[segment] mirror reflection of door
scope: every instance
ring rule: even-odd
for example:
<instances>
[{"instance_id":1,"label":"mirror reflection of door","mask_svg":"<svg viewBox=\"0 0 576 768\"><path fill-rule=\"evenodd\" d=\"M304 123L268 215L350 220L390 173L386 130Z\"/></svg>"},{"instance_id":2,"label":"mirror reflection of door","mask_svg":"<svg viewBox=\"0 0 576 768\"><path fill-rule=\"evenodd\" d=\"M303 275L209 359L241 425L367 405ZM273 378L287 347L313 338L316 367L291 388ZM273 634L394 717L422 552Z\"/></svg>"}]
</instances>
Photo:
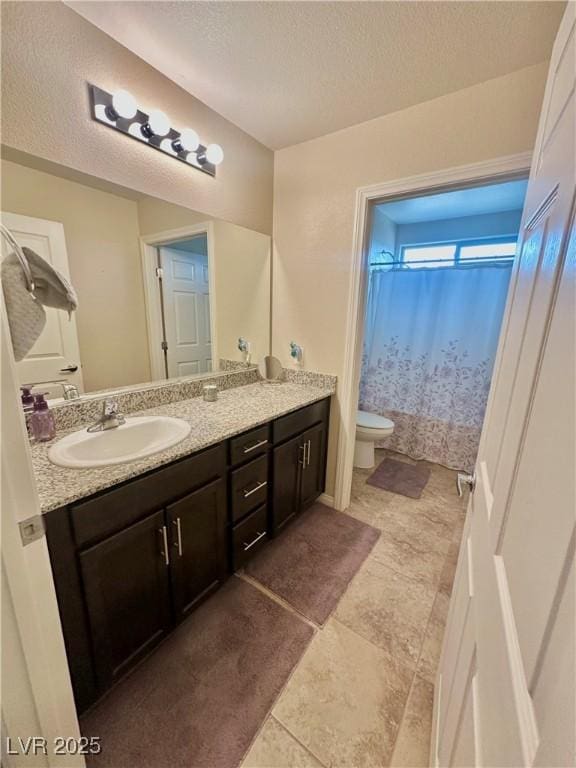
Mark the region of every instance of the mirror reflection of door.
<instances>
[{"instance_id":1,"label":"mirror reflection of door","mask_svg":"<svg viewBox=\"0 0 576 768\"><path fill-rule=\"evenodd\" d=\"M58 382L73 384L82 392L83 384L76 322L74 314L68 319L67 313L46 306L46 324L41 334L28 354L21 362L17 363L17 372L21 384L46 383L44 387L35 390L46 392L50 398L62 398L62 389ZM69 265L63 224L60 222L3 212L1 216L3 222L21 246L30 248L68 279L70 279ZM3 257L9 252L3 245Z\"/></svg>"},{"instance_id":2,"label":"mirror reflection of door","mask_svg":"<svg viewBox=\"0 0 576 768\"><path fill-rule=\"evenodd\" d=\"M171 378L212 371L212 356L207 235L204 233L193 238L159 247L159 259L162 270L162 278L161 282L167 376Z\"/></svg>"}]
</instances>

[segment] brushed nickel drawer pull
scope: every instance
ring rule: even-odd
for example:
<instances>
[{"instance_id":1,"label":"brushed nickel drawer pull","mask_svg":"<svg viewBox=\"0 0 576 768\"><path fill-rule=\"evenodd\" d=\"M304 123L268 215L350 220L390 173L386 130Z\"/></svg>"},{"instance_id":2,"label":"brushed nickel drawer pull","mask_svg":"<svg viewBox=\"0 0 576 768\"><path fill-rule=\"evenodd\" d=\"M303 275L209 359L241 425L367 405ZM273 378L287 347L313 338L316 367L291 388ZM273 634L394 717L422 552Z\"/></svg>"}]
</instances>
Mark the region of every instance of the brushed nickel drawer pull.
<instances>
[{"instance_id":1,"label":"brushed nickel drawer pull","mask_svg":"<svg viewBox=\"0 0 576 768\"><path fill-rule=\"evenodd\" d=\"M177 534L177 540L174 544L175 547L177 547L179 556L182 557L183 551L182 542L181 521L179 516L172 524L176 526Z\"/></svg>"},{"instance_id":2,"label":"brushed nickel drawer pull","mask_svg":"<svg viewBox=\"0 0 576 768\"><path fill-rule=\"evenodd\" d=\"M256 538L250 543L249 544L245 543L244 542L243 548L245 552L249 550L251 548L260 540L265 536L267 532L265 531L263 532L257 532Z\"/></svg>"},{"instance_id":3,"label":"brushed nickel drawer pull","mask_svg":"<svg viewBox=\"0 0 576 768\"><path fill-rule=\"evenodd\" d=\"M305 469L306 465L306 443L303 444L299 446L298 445L298 450L299 456L298 461ZM302 457L300 457L300 451L302 451Z\"/></svg>"},{"instance_id":4,"label":"brushed nickel drawer pull","mask_svg":"<svg viewBox=\"0 0 576 768\"><path fill-rule=\"evenodd\" d=\"M169 559L167 532L166 526L162 526L162 527L158 529L162 537L163 547L161 550L161 555L163 556L166 567L167 565L168 567L170 562Z\"/></svg>"},{"instance_id":5,"label":"brushed nickel drawer pull","mask_svg":"<svg viewBox=\"0 0 576 768\"><path fill-rule=\"evenodd\" d=\"M262 482L258 482L256 486L250 490L243 493L245 499L249 497L264 487L267 486L267 481L260 481Z\"/></svg>"},{"instance_id":6,"label":"brushed nickel drawer pull","mask_svg":"<svg viewBox=\"0 0 576 768\"><path fill-rule=\"evenodd\" d=\"M306 444L307 445L306 460L305 467L309 466L310 464L311 444L311 440L308 440Z\"/></svg>"},{"instance_id":7,"label":"brushed nickel drawer pull","mask_svg":"<svg viewBox=\"0 0 576 768\"><path fill-rule=\"evenodd\" d=\"M246 454L252 452L252 451L264 446L268 444L268 440L266 439L265 439L243 449L243 453Z\"/></svg>"}]
</instances>

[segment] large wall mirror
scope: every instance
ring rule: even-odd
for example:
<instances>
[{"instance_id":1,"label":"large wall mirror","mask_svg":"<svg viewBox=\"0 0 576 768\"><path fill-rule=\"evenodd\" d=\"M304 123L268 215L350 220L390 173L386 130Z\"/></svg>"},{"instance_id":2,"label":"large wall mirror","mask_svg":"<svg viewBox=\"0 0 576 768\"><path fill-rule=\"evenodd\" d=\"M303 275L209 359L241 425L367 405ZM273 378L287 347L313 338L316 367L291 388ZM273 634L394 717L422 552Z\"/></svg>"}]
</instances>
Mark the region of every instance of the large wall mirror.
<instances>
[{"instance_id":1,"label":"large wall mirror","mask_svg":"<svg viewBox=\"0 0 576 768\"><path fill-rule=\"evenodd\" d=\"M29 354L18 366L20 383L55 382L44 387L51 397L61 396L64 388L57 382L74 384L84 394L180 377L203 376L219 370L259 363L270 350L270 237L180 206L22 155L9 153L1 158L2 219L21 245L29 247L70 278L78 294L79 308L69 321L65 313L47 309L47 325ZM238 350L239 338L246 341L247 351Z\"/></svg>"}]
</instances>

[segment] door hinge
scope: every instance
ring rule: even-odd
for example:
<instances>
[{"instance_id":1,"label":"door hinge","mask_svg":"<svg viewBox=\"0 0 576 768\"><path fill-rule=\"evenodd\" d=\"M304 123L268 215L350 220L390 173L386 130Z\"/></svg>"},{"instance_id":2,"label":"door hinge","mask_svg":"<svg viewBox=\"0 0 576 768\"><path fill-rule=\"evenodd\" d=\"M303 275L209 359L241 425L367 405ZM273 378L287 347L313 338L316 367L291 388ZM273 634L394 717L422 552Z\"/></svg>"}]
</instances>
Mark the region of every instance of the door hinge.
<instances>
[{"instance_id":1,"label":"door hinge","mask_svg":"<svg viewBox=\"0 0 576 768\"><path fill-rule=\"evenodd\" d=\"M168 345L167 341L163 340L161 343L161 347L163 351L167 351L168 349Z\"/></svg>"},{"instance_id":2,"label":"door hinge","mask_svg":"<svg viewBox=\"0 0 576 768\"><path fill-rule=\"evenodd\" d=\"M160 280L162 280L164 276L164 271L162 267L159 266L155 268L156 277Z\"/></svg>"},{"instance_id":3,"label":"door hinge","mask_svg":"<svg viewBox=\"0 0 576 768\"><path fill-rule=\"evenodd\" d=\"M42 515L36 515L18 523L23 546L25 546L40 538L45 535L45 525Z\"/></svg>"}]
</instances>

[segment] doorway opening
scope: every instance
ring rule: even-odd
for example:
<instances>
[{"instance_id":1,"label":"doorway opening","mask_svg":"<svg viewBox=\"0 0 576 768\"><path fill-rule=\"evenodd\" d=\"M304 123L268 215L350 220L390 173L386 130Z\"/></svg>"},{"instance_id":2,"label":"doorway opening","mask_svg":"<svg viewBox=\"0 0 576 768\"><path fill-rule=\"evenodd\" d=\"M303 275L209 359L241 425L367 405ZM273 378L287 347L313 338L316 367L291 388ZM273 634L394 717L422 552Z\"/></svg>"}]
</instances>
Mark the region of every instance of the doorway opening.
<instances>
[{"instance_id":1,"label":"doorway opening","mask_svg":"<svg viewBox=\"0 0 576 768\"><path fill-rule=\"evenodd\" d=\"M374 446L391 445L393 450L459 469L468 469L477 448L509 283L513 282L515 244L520 226L530 161L526 154L406 179L358 190L352 279L349 298L345 372L341 390L342 416L336 474L335 507L346 510L350 503L358 430L374 455ZM359 410L387 421L357 427ZM466 377L476 377L477 390L469 380L467 386L452 386ZM474 332L482 330L486 338L476 344ZM487 290L479 292L479 275ZM456 412L459 401L466 418ZM467 328L467 346L460 340ZM469 402L469 390L474 392L474 403ZM470 358L479 358L468 367Z\"/></svg>"},{"instance_id":2,"label":"doorway opening","mask_svg":"<svg viewBox=\"0 0 576 768\"><path fill-rule=\"evenodd\" d=\"M170 232L160 233L142 240L150 359L153 379L171 379L209 373L217 368L215 292L212 224L208 223Z\"/></svg>"},{"instance_id":3,"label":"doorway opening","mask_svg":"<svg viewBox=\"0 0 576 768\"><path fill-rule=\"evenodd\" d=\"M412 458L471 473L474 468L513 265L527 185L526 178L373 203L370 210L368 274L354 467L368 469L374 466L374 447L385 448Z\"/></svg>"}]
</instances>

